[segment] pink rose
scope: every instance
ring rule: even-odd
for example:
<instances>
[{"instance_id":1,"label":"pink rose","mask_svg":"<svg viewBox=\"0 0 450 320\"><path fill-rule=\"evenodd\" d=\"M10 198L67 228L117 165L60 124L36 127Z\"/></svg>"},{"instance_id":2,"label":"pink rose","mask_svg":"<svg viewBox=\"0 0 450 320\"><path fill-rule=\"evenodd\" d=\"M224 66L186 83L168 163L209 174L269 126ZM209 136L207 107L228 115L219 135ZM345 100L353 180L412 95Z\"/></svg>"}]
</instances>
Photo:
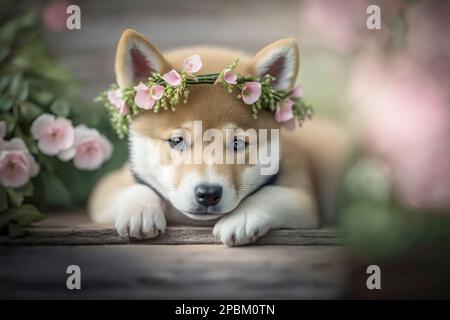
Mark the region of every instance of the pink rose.
<instances>
[{"instance_id":1,"label":"pink rose","mask_svg":"<svg viewBox=\"0 0 450 320\"><path fill-rule=\"evenodd\" d=\"M160 100L163 96L164 92L164 87L160 85L154 85L150 88L141 82L133 89L136 91L135 102L138 107L144 109L150 109L155 105L156 100Z\"/></svg>"},{"instance_id":2,"label":"pink rose","mask_svg":"<svg viewBox=\"0 0 450 320\"><path fill-rule=\"evenodd\" d=\"M249 105L253 104L258 101L261 95L261 83L257 82L245 82L244 86L242 90L242 100L243 100L245 104Z\"/></svg>"},{"instance_id":3,"label":"pink rose","mask_svg":"<svg viewBox=\"0 0 450 320\"><path fill-rule=\"evenodd\" d=\"M113 105L118 108L121 114L124 115L128 114L129 110L128 106L123 98L123 94L121 90L120 89L116 89L114 90L110 90L107 95L109 102Z\"/></svg>"},{"instance_id":4,"label":"pink rose","mask_svg":"<svg viewBox=\"0 0 450 320\"><path fill-rule=\"evenodd\" d=\"M165 81L171 85L171 86L176 87L181 84L182 79L181 76L176 70L172 69L171 71L167 73L162 76Z\"/></svg>"},{"instance_id":5,"label":"pink rose","mask_svg":"<svg viewBox=\"0 0 450 320\"><path fill-rule=\"evenodd\" d=\"M202 65L202 62L200 56L196 54L186 58L183 62L183 67L184 71L190 74L197 72L201 69Z\"/></svg>"},{"instance_id":6,"label":"pink rose","mask_svg":"<svg viewBox=\"0 0 450 320\"><path fill-rule=\"evenodd\" d=\"M237 75L231 70L229 69L225 71L223 75L224 81L229 84L236 84L237 82Z\"/></svg>"},{"instance_id":7,"label":"pink rose","mask_svg":"<svg viewBox=\"0 0 450 320\"><path fill-rule=\"evenodd\" d=\"M56 118L50 114L43 114L35 120L31 126L31 132L33 136L38 142L38 147L44 154L52 156L57 154L71 147L74 141L74 130L70 120L60 117Z\"/></svg>"},{"instance_id":8,"label":"pink rose","mask_svg":"<svg viewBox=\"0 0 450 320\"><path fill-rule=\"evenodd\" d=\"M47 29L54 31L63 31L66 27L66 22L68 15L66 11L69 5L68 1L64 0L54 0L44 7L42 14L42 19L43 23Z\"/></svg>"},{"instance_id":9,"label":"pink rose","mask_svg":"<svg viewBox=\"0 0 450 320\"><path fill-rule=\"evenodd\" d=\"M4 143L3 148L0 152L0 184L6 187L18 188L26 184L30 178L36 176L39 172L39 167L34 158L29 152L25 144L21 138L16 138Z\"/></svg>"},{"instance_id":10,"label":"pink rose","mask_svg":"<svg viewBox=\"0 0 450 320\"><path fill-rule=\"evenodd\" d=\"M74 146L58 156L62 161L67 161L73 158L75 167L82 170L94 170L98 168L107 160L111 157L112 151L112 145L108 140L95 129L88 128L84 125L78 125L75 129L75 141Z\"/></svg>"}]
</instances>

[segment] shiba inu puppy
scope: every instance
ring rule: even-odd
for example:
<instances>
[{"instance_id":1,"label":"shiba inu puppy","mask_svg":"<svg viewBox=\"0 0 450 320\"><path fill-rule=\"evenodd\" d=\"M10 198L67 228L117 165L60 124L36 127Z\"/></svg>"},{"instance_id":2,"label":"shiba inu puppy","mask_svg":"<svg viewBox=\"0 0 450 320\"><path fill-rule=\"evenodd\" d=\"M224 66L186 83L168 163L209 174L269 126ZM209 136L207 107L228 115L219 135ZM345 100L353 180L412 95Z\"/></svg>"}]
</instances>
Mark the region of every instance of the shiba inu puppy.
<instances>
[{"instance_id":1,"label":"shiba inu puppy","mask_svg":"<svg viewBox=\"0 0 450 320\"><path fill-rule=\"evenodd\" d=\"M241 136L243 131L250 129L271 131L280 128L272 113L265 111L259 113L257 119L253 118L249 108L219 85L201 84L190 87L189 101L174 112L166 111L155 113L150 110L142 112L131 122L129 133L129 161L123 168L104 177L98 184L92 194L89 204L90 215L95 222L114 224L120 236L138 239L151 238L164 231L167 224L214 225L213 234L226 245L241 245L251 243L271 229L280 228L316 228L323 220L319 219L319 209L326 217L331 211L334 190L339 171L345 159L348 140L341 130L326 122L314 119L291 132L281 129L279 142L280 152L276 170L270 174L261 174L262 162L233 164L174 162L174 156L183 158L187 151L206 143L195 129L195 123L200 120L203 130L213 129L218 130L226 137L223 147L225 153L246 153L249 145L257 144L257 148L270 147L274 142L270 139L264 145L256 138ZM261 50L253 57L243 52L220 48L201 47L180 49L163 54L143 36L132 30L125 30L121 37L117 49L115 67L117 83L122 88L133 86L154 72L165 73L173 69L180 70L185 57L197 54L201 56L203 62L202 73L220 72L237 58L241 59L235 71L240 74L261 77L268 73L277 78L274 87L288 91L292 89L297 78L299 67L299 51L295 39L285 39L274 42Z\"/></svg>"}]
</instances>

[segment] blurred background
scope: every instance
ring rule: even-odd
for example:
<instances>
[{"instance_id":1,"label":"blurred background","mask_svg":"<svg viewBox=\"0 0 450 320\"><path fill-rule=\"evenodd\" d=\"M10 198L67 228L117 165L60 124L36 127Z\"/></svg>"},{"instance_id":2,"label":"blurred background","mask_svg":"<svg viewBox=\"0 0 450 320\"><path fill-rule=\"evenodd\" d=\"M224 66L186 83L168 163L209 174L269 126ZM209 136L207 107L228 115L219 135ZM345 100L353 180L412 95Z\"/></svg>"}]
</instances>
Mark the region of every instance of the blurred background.
<instances>
[{"instance_id":1,"label":"blurred background","mask_svg":"<svg viewBox=\"0 0 450 320\"><path fill-rule=\"evenodd\" d=\"M393 271L385 296L417 291L426 296L444 296L450 293L449 257L450 219L450 44L447 37L450 26L450 1L419 1L313 0L297 1L244 0L218 1L199 0L185 1L166 0L162 1L76 1L57 0L14 2L14 10L21 12L36 10L49 51L60 63L70 76L71 94L80 99L85 111L80 116L92 126L104 127L116 147L114 158L103 171L92 177L78 179L69 193L79 189L79 194L71 205L83 203L92 184L104 171L119 166L126 157L126 148L111 135L104 111L91 102L98 93L114 82L113 63L118 38L125 28L133 28L146 36L162 50L191 45L227 46L253 52L278 38L293 37L300 43L301 57L300 83L304 85L305 99L315 107L316 115L333 118L350 131L355 141L353 156L343 176L338 199L338 221L342 235L355 252L355 261L374 261ZM65 8L74 2L81 7L81 30L67 30ZM381 8L381 29L369 30L365 23L370 15L365 11L373 3ZM395 274L407 274L412 283L398 283ZM364 296L367 292L356 286L349 289L355 296ZM365 275L355 263L355 274Z\"/></svg>"}]
</instances>

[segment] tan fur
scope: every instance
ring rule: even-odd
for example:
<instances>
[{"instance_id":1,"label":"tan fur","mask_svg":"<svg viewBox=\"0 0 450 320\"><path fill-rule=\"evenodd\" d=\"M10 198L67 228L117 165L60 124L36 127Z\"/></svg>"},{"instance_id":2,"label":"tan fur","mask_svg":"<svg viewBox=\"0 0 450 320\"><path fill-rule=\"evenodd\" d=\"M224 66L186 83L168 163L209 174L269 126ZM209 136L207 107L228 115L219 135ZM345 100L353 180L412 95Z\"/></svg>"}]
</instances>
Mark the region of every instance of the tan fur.
<instances>
[{"instance_id":1,"label":"tan fur","mask_svg":"<svg viewBox=\"0 0 450 320\"><path fill-rule=\"evenodd\" d=\"M313 216L312 224L317 224L319 220L317 213L318 199L325 204L332 201L336 180L343 165L350 144L343 131L330 122L318 119L306 122L302 128L291 133L281 130L282 160L279 175L276 181L276 186L297 192L304 208ZM160 149L163 163L170 161L165 140L170 138L172 131L193 120L202 119L204 128L221 128L232 122L244 130L250 128L258 129L263 128L270 129L279 127L270 112L260 112L258 120L254 120L248 107L235 98L236 93L229 95L221 85L192 85L188 104L179 106L176 112L164 111L157 114L151 112L142 112L132 123L131 130L161 141ZM256 64L275 48L291 46L296 58L295 70L298 70L298 50L294 39L284 39L271 44L252 57L242 52L227 49L203 47L187 48L171 51L162 55L149 42L148 47L155 51L164 72L172 68L181 69L183 59L193 54L199 54L203 62L201 73L218 72L231 64L236 58L240 59L236 72L240 74L254 74ZM102 222L106 221L103 216L106 208L111 205L111 201L125 188L134 184L129 168L126 164L121 170L112 173L103 178L96 187L89 202L89 211L93 220ZM142 40L141 35L129 30L124 33L119 43L116 62L117 81L121 84L127 83L126 69L123 59L127 41L131 37L136 37ZM238 187L242 173L247 165L220 165L219 172ZM185 170L204 170L201 165L192 165L186 166ZM179 175L175 180L180 179L184 172L180 170ZM297 74L292 78L292 86ZM326 212L331 208L324 207Z\"/></svg>"}]
</instances>

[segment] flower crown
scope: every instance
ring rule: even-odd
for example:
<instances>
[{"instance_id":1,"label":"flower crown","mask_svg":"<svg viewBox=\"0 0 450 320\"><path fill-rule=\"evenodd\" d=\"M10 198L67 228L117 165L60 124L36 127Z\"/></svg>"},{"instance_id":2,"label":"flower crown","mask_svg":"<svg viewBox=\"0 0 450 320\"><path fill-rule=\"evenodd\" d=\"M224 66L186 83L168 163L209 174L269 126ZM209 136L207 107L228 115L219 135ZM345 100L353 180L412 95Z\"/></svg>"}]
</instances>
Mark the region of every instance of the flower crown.
<instances>
[{"instance_id":1,"label":"flower crown","mask_svg":"<svg viewBox=\"0 0 450 320\"><path fill-rule=\"evenodd\" d=\"M194 75L202 68L202 62L199 55L194 55L185 59L183 63L183 69L179 72L174 69L163 75L154 72L145 83L141 81L136 87L120 89L115 85L111 85L109 89L101 93L96 100L103 103L109 109L112 125L121 139L128 133L130 122L142 110L152 110L156 113L162 109L176 111L177 106L181 100L186 104L189 96L189 86L199 84L222 84L231 95L234 88L239 92L236 98L241 100L251 108L252 116L256 118L259 111L265 109L273 113L277 121L288 127L295 126L295 118L300 124L312 115L312 108L302 101L303 90L300 85L289 91L274 89L272 85L276 78L268 74L261 79L250 76L242 76L234 73L239 59L235 60L229 67L225 68L222 72L202 75Z\"/></svg>"}]
</instances>

